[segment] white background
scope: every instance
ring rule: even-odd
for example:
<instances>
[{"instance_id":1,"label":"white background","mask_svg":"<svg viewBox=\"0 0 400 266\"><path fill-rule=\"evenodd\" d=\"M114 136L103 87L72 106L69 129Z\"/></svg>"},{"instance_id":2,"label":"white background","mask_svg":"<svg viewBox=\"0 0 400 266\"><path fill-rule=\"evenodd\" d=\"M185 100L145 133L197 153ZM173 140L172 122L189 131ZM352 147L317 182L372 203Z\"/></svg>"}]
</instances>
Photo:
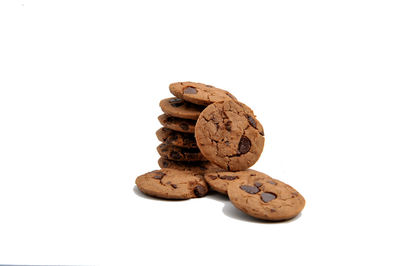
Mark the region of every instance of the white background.
<instances>
[{"instance_id":1,"label":"white background","mask_svg":"<svg viewBox=\"0 0 400 266\"><path fill-rule=\"evenodd\" d=\"M396 1L124 1L69 1L1 0L0 5L0 264L179 265L400 265L399 259L400 111L400 3ZM158 129L159 101L170 96L168 86L171 82L188 80L202 82L226 89L252 108L266 130L266 145L262 156L254 168L290 184L303 194L308 202L300 217L285 223L263 223L242 215L223 197L215 194L202 199L174 202L150 199L133 190L136 176L158 168L156 147L159 143L153 133Z\"/></svg>"}]
</instances>

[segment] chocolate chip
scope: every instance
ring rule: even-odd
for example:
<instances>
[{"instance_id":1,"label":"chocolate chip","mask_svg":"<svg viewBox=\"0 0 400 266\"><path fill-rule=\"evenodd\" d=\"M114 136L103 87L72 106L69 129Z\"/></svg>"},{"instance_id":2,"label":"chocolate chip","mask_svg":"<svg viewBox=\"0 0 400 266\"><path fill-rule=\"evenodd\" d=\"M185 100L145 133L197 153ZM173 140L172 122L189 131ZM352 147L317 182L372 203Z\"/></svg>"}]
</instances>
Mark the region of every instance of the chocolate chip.
<instances>
[{"instance_id":1,"label":"chocolate chip","mask_svg":"<svg viewBox=\"0 0 400 266\"><path fill-rule=\"evenodd\" d=\"M184 123L181 123L179 126L182 128L180 129L186 130L190 129L189 128L188 124Z\"/></svg>"},{"instance_id":2,"label":"chocolate chip","mask_svg":"<svg viewBox=\"0 0 400 266\"><path fill-rule=\"evenodd\" d=\"M174 107L178 107L183 105L184 103L184 101L180 99L176 98L173 98L169 100L169 103Z\"/></svg>"},{"instance_id":3,"label":"chocolate chip","mask_svg":"<svg viewBox=\"0 0 400 266\"><path fill-rule=\"evenodd\" d=\"M205 195L206 193L206 189L205 187L201 185L197 185L194 189L194 193L196 196L197 197L201 197Z\"/></svg>"},{"instance_id":4,"label":"chocolate chip","mask_svg":"<svg viewBox=\"0 0 400 266\"><path fill-rule=\"evenodd\" d=\"M175 190L177 187L177 185L175 184L171 184L171 185Z\"/></svg>"},{"instance_id":5,"label":"chocolate chip","mask_svg":"<svg viewBox=\"0 0 400 266\"><path fill-rule=\"evenodd\" d=\"M258 182L255 182L254 184L258 189L261 185L262 187L262 183Z\"/></svg>"},{"instance_id":6,"label":"chocolate chip","mask_svg":"<svg viewBox=\"0 0 400 266\"><path fill-rule=\"evenodd\" d=\"M267 192L263 192L261 195L262 202L263 200L266 203L272 200L276 199L276 195L272 193Z\"/></svg>"},{"instance_id":7,"label":"chocolate chip","mask_svg":"<svg viewBox=\"0 0 400 266\"><path fill-rule=\"evenodd\" d=\"M161 180L166 174L162 172L154 172L156 175L152 178L159 179Z\"/></svg>"},{"instance_id":8,"label":"chocolate chip","mask_svg":"<svg viewBox=\"0 0 400 266\"><path fill-rule=\"evenodd\" d=\"M230 180L234 180L238 178L238 176L221 176L218 178L223 179Z\"/></svg>"},{"instance_id":9,"label":"chocolate chip","mask_svg":"<svg viewBox=\"0 0 400 266\"><path fill-rule=\"evenodd\" d=\"M230 120L225 123L225 128L227 131L231 131L232 127L231 128L232 124L232 120L231 122Z\"/></svg>"},{"instance_id":10,"label":"chocolate chip","mask_svg":"<svg viewBox=\"0 0 400 266\"><path fill-rule=\"evenodd\" d=\"M260 190L256 187L255 186L241 185L240 188L241 189L250 194L255 194L259 192Z\"/></svg>"},{"instance_id":11,"label":"chocolate chip","mask_svg":"<svg viewBox=\"0 0 400 266\"><path fill-rule=\"evenodd\" d=\"M186 87L183 92L185 94L197 94L197 89L193 87L189 86L190 87Z\"/></svg>"},{"instance_id":12,"label":"chocolate chip","mask_svg":"<svg viewBox=\"0 0 400 266\"><path fill-rule=\"evenodd\" d=\"M276 210L274 209L270 209L271 212L276 212Z\"/></svg>"},{"instance_id":13,"label":"chocolate chip","mask_svg":"<svg viewBox=\"0 0 400 266\"><path fill-rule=\"evenodd\" d=\"M245 136L243 136L240 141L239 143L238 150L240 154L245 154L249 152L251 147L251 141Z\"/></svg>"},{"instance_id":14,"label":"chocolate chip","mask_svg":"<svg viewBox=\"0 0 400 266\"><path fill-rule=\"evenodd\" d=\"M213 180L217 179L217 176L213 175L209 175L209 178Z\"/></svg>"},{"instance_id":15,"label":"chocolate chip","mask_svg":"<svg viewBox=\"0 0 400 266\"><path fill-rule=\"evenodd\" d=\"M277 183L273 181L269 181L271 180L267 181L269 183L273 185L277 185Z\"/></svg>"},{"instance_id":16,"label":"chocolate chip","mask_svg":"<svg viewBox=\"0 0 400 266\"><path fill-rule=\"evenodd\" d=\"M179 152L174 151L171 151L170 153L170 157L174 160L179 160L183 157L182 156Z\"/></svg>"},{"instance_id":17,"label":"chocolate chip","mask_svg":"<svg viewBox=\"0 0 400 266\"><path fill-rule=\"evenodd\" d=\"M257 124L253 117L249 115L245 115L247 116L247 119L251 126L257 129Z\"/></svg>"}]
</instances>

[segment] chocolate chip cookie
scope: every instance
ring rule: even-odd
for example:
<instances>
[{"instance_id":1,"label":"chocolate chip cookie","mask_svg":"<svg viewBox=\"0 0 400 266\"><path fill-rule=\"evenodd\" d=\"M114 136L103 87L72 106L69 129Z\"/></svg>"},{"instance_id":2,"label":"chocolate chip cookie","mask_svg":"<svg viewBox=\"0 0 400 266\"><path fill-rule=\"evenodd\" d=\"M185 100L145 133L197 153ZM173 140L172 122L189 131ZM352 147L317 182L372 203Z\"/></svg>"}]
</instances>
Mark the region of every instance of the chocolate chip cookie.
<instances>
[{"instance_id":1,"label":"chocolate chip cookie","mask_svg":"<svg viewBox=\"0 0 400 266\"><path fill-rule=\"evenodd\" d=\"M194 133L196 121L174 117L164 114L163 114L158 117L159 122L165 127L176 131L187 133Z\"/></svg>"},{"instance_id":2,"label":"chocolate chip cookie","mask_svg":"<svg viewBox=\"0 0 400 266\"><path fill-rule=\"evenodd\" d=\"M210 85L206 85L201 83L189 82L178 82L170 84L169 88L171 93L179 98L183 99L189 102L200 105L208 105L215 102L230 100L237 100L232 94L227 91L220 89Z\"/></svg>"},{"instance_id":3,"label":"chocolate chip cookie","mask_svg":"<svg viewBox=\"0 0 400 266\"><path fill-rule=\"evenodd\" d=\"M136 182L137 187L144 193L151 196L168 199L186 199L202 197L206 195L208 191L208 189L203 177L190 171L184 171L173 169L162 169L160 170L153 171L137 177Z\"/></svg>"},{"instance_id":4,"label":"chocolate chip cookie","mask_svg":"<svg viewBox=\"0 0 400 266\"><path fill-rule=\"evenodd\" d=\"M171 116L185 119L189 119L196 120L199 116L201 112L204 108L203 106L197 105L190 103L178 98L173 97L171 98L164 99L160 101L160 106L164 113L165 113Z\"/></svg>"},{"instance_id":5,"label":"chocolate chip cookie","mask_svg":"<svg viewBox=\"0 0 400 266\"><path fill-rule=\"evenodd\" d=\"M196 141L193 134L188 133L184 133L176 131L164 127L157 130L156 135L158 139L162 142L176 146L186 148L198 148L197 145Z\"/></svg>"},{"instance_id":6,"label":"chocolate chip cookie","mask_svg":"<svg viewBox=\"0 0 400 266\"><path fill-rule=\"evenodd\" d=\"M251 109L242 103L231 101L225 101L212 104L207 107L201 114L195 126L195 135L198 147L206 159L224 169L230 171L236 171L245 170L255 164L262 152L264 144L264 133L263 128Z\"/></svg>"},{"instance_id":7,"label":"chocolate chip cookie","mask_svg":"<svg viewBox=\"0 0 400 266\"><path fill-rule=\"evenodd\" d=\"M157 150L161 157L165 158L166 159L177 161L207 161L201 153L198 148L183 148L163 143L157 147Z\"/></svg>"},{"instance_id":8,"label":"chocolate chip cookie","mask_svg":"<svg viewBox=\"0 0 400 266\"><path fill-rule=\"evenodd\" d=\"M234 172L220 171L209 171L205 173L204 177L210 188L222 194L227 195L227 193L228 185L233 181L237 180L241 178L247 178L251 176L257 175L262 175L266 177L268 177L272 180L270 177L254 170L249 169L247 170Z\"/></svg>"},{"instance_id":9,"label":"chocolate chip cookie","mask_svg":"<svg viewBox=\"0 0 400 266\"><path fill-rule=\"evenodd\" d=\"M251 216L261 219L273 221L286 220L294 217L301 212L305 205L305 200L302 195L290 186L278 180L272 178L260 172L254 172L251 174L230 182L227 190L229 198L234 206Z\"/></svg>"},{"instance_id":10,"label":"chocolate chip cookie","mask_svg":"<svg viewBox=\"0 0 400 266\"><path fill-rule=\"evenodd\" d=\"M219 167L207 161L188 162L180 161L174 161L166 159L161 157L158 161L159 166L162 168L169 168L181 170L191 171L195 173L201 173L203 174L211 171L214 172L219 171L217 170L223 171Z\"/></svg>"}]
</instances>

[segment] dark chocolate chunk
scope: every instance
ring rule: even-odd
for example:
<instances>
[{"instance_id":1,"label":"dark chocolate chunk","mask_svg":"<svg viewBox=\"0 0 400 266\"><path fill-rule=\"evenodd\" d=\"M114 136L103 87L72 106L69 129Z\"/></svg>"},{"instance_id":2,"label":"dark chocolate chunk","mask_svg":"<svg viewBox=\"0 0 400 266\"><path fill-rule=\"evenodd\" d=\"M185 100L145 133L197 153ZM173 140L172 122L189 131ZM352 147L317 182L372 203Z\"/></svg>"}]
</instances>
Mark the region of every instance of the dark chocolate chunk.
<instances>
[{"instance_id":1,"label":"dark chocolate chunk","mask_svg":"<svg viewBox=\"0 0 400 266\"><path fill-rule=\"evenodd\" d=\"M238 178L238 176L221 176L218 178L223 179L230 180L234 180Z\"/></svg>"},{"instance_id":2,"label":"dark chocolate chunk","mask_svg":"<svg viewBox=\"0 0 400 266\"><path fill-rule=\"evenodd\" d=\"M197 197L201 197L205 195L206 193L206 189L205 187L201 185L197 185L194 189L194 193L196 196Z\"/></svg>"},{"instance_id":3,"label":"dark chocolate chunk","mask_svg":"<svg viewBox=\"0 0 400 266\"><path fill-rule=\"evenodd\" d=\"M181 99L175 98L173 98L169 100L169 103L174 107L178 107L183 105L184 103L185 102Z\"/></svg>"},{"instance_id":4,"label":"dark chocolate chunk","mask_svg":"<svg viewBox=\"0 0 400 266\"><path fill-rule=\"evenodd\" d=\"M254 184L258 189L261 185L262 187L262 183L258 182L255 182Z\"/></svg>"},{"instance_id":5,"label":"dark chocolate chunk","mask_svg":"<svg viewBox=\"0 0 400 266\"><path fill-rule=\"evenodd\" d=\"M175 190L177 187L177 185L175 184L171 184L171 185Z\"/></svg>"},{"instance_id":6,"label":"dark chocolate chunk","mask_svg":"<svg viewBox=\"0 0 400 266\"><path fill-rule=\"evenodd\" d=\"M267 203L272 200L276 199L276 195L272 193L267 192L263 192L261 195L262 202L263 200L266 204Z\"/></svg>"},{"instance_id":7,"label":"dark chocolate chunk","mask_svg":"<svg viewBox=\"0 0 400 266\"><path fill-rule=\"evenodd\" d=\"M231 131L232 127L231 129L232 123L233 122L229 120L229 122L228 120L225 124L225 127L227 131Z\"/></svg>"},{"instance_id":8,"label":"dark chocolate chunk","mask_svg":"<svg viewBox=\"0 0 400 266\"><path fill-rule=\"evenodd\" d=\"M249 152L251 147L251 141L245 136L243 136L240 141L239 143L238 150L240 154L245 154Z\"/></svg>"},{"instance_id":9,"label":"dark chocolate chunk","mask_svg":"<svg viewBox=\"0 0 400 266\"><path fill-rule=\"evenodd\" d=\"M157 174L153 177L153 178L161 180L166 174L161 172L155 172L153 172Z\"/></svg>"},{"instance_id":10,"label":"dark chocolate chunk","mask_svg":"<svg viewBox=\"0 0 400 266\"><path fill-rule=\"evenodd\" d=\"M247 117L249 124L253 127L257 129L257 124L253 117L249 115L247 115Z\"/></svg>"},{"instance_id":11,"label":"dark chocolate chunk","mask_svg":"<svg viewBox=\"0 0 400 266\"><path fill-rule=\"evenodd\" d=\"M193 87L189 86L190 87L186 87L183 92L185 94L197 94L197 89Z\"/></svg>"},{"instance_id":12,"label":"dark chocolate chunk","mask_svg":"<svg viewBox=\"0 0 400 266\"><path fill-rule=\"evenodd\" d=\"M180 153L175 151L171 151L170 155L173 160L180 160L182 157Z\"/></svg>"},{"instance_id":13,"label":"dark chocolate chunk","mask_svg":"<svg viewBox=\"0 0 400 266\"><path fill-rule=\"evenodd\" d=\"M187 130L189 129L189 126L185 123L181 123L179 126L182 128L180 129Z\"/></svg>"},{"instance_id":14,"label":"dark chocolate chunk","mask_svg":"<svg viewBox=\"0 0 400 266\"><path fill-rule=\"evenodd\" d=\"M260 190L256 187L255 186L241 185L240 188L246 192L250 194L255 194L259 192Z\"/></svg>"},{"instance_id":15,"label":"dark chocolate chunk","mask_svg":"<svg viewBox=\"0 0 400 266\"><path fill-rule=\"evenodd\" d=\"M217 179L217 176L213 175L209 175L209 178L213 180Z\"/></svg>"}]
</instances>

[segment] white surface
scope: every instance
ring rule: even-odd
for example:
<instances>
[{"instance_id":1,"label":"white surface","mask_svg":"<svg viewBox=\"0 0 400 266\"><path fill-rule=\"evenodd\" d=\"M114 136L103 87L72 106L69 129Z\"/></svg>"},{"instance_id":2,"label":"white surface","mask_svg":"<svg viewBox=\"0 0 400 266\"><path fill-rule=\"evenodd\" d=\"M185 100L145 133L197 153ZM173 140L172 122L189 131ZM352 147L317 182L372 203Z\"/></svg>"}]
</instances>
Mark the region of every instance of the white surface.
<instances>
[{"instance_id":1,"label":"white surface","mask_svg":"<svg viewBox=\"0 0 400 266\"><path fill-rule=\"evenodd\" d=\"M398 1L69 1L1 0L0 9L0 264L183 265L399 265L399 188L400 130L399 126L400 52L400 6ZM202 199L174 202L148 199L133 191L135 176L157 168L157 140L154 133L160 126L157 120L159 100L169 96L168 86L170 82L187 80L203 82L228 89L242 101L252 107L266 130L266 144L263 155L254 167L292 185L306 197L307 204L300 218L286 223L260 223L242 216L225 198L215 195Z\"/></svg>"}]
</instances>

